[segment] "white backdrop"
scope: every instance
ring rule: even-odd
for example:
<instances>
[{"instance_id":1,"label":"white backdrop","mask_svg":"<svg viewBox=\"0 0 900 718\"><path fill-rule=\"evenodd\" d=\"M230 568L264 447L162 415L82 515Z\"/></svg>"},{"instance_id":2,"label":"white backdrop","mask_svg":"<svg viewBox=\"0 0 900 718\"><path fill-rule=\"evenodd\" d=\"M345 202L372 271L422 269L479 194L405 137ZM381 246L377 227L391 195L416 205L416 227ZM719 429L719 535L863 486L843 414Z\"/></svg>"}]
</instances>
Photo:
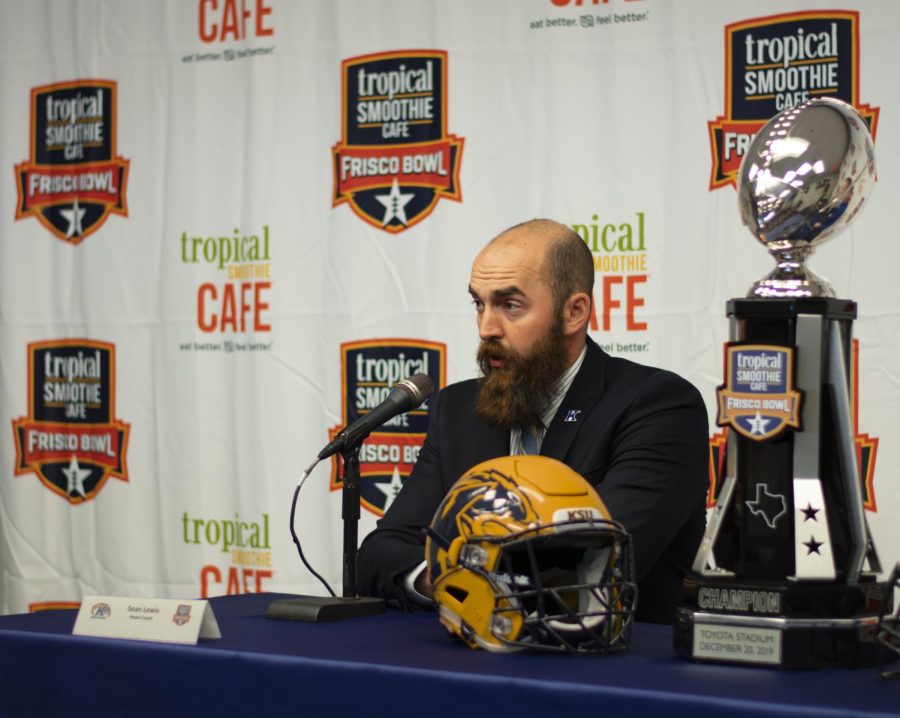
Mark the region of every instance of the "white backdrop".
<instances>
[{"instance_id":1,"label":"white backdrop","mask_svg":"<svg viewBox=\"0 0 900 718\"><path fill-rule=\"evenodd\" d=\"M611 352L676 371L699 386L713 419L727 331L725 305L771 268L771 258L740 223L726 161L712 141L719 123L749 135L794 94L750 99L746 85L727 81L727 67L822 65L835 66L840 86L801 84L794 92L839 95L873 117L879 178L866 209L852 227L817 252L810 265L859 306L858 432L868 436L868 517L884 565L900 560L898 453L900 314L896 297L893 198L900 195L898 6L893 1L495 0L488 2L216 0L33 2L0 1L0 167L7 168L0 192L0 411L8 429L0 437L0 608L9 613L73 604L85 593L187 597L259 591L325 592L301 567L287 529L292 488L333 431L376 402L398 368L428 371L440 385L475 375L476 332L466 288L471 260L486 240L511 224L540 215L573 225L593 249L598 269L593 337ZM368 532L408 472L428 418L420 411L374 436L364 464L362 535ZM333 464L321 463L302 491L297 526L309 560L340 589L340 491ZM797 37L799 32L837 37L837 49L813 60L776 56L747 58L748 39ZM400 173L404 156L429 157L431 171ZM364 157L351 184L342 184L342 157ZM390 113L388 123L358 114L362 105Z\"/></svg>"}]
</instances>

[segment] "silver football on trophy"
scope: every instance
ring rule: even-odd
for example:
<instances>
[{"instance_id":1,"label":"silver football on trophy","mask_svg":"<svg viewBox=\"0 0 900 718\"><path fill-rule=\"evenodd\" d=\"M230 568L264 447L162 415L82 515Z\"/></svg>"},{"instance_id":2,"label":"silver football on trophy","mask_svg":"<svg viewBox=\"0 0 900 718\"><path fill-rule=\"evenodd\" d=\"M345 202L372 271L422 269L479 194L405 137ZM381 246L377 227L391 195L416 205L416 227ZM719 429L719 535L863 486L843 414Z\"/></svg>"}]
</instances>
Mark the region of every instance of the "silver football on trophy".
<instances>
[{"instance_id":1,"label":"silver football on trophy","mask_svg":"<svg viewBox=\"0 0 900 718\"><path fill-rule=\"evenodd\" d=\"M773 272L756 282L747 294L751 297L833 297L834 293L828 281L806 268L805 261L815 248L855 219L870 193L876 178L873 141L865 121L853 107L837 99L817 98L781 112L773 118L756 134L741 164L738 183L738 199L742 221L775 258L777 266Z\"/></svg>"}]
</instances>

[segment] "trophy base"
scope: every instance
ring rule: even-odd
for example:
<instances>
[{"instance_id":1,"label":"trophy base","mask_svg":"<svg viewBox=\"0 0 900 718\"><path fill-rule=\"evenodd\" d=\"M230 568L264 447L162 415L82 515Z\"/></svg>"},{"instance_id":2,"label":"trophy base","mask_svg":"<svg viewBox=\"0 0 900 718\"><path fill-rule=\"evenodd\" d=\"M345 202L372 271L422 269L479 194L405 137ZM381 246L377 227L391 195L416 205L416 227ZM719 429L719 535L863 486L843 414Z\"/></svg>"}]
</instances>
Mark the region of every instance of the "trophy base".
<instances>
[{"instance_id":1,"label":"trophy base","mask_svg":"<svg viewBox=\"0 0 900 718\"><path fill-rule=\"evenodd\" d=\"M879 617L890 601L886 583L867 582L854 587L832 583L751 582L739 583L733 578L729 580L685 580L685 600L689 604L678 609L674 631L674 649L680 656L702 662L757 665L784 668L862 667L875 666L879 658L877 635Z\"/></svg>"}]
</instances>

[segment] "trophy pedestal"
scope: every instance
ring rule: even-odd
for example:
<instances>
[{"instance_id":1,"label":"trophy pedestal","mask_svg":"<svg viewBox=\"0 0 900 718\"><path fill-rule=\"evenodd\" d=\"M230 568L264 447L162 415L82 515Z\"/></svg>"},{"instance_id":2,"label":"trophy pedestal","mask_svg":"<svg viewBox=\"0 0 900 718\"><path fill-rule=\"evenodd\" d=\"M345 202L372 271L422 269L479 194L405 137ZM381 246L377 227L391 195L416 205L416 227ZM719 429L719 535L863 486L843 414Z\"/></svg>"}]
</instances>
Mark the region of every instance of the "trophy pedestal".
<instances>
[{"instance_id":1,"label":"trophy pedestal","mask_svg":"<svg viewBox=\"0 0 900 718\"><path fill-rule=\"evenodd\" d=\"M749 664L789 668L849 667L874 666L878 661L877 628L887 584L868 581L852 587L828 582L793 584L782 582L739 582L732 578L717 580L705 578L685 580L685 606L678 609L674 638L674 650L683 657L705 662Z\"/></svg>"},{"instance_id":2,"label":"trophy pedestal","mask_svg":"<svg viewBox=\"0 0 900 718\"><path fill-rule=\"evenodd\" d=\"M686 657L703 661L758 664L783 667L856 666L876 664L876 627L885 599L885 584L874 581L881 569L867 526L853 434L850 392L851 331L857 308L853 301L822 297L814 298L748 298L729 301L730 340L725 349L725 383L718 391L718 425L728 427L722 480L693 569L696 576L685 581L686 605L679 609L675 631L675 651Z\"/></svg>"}]
</instances>

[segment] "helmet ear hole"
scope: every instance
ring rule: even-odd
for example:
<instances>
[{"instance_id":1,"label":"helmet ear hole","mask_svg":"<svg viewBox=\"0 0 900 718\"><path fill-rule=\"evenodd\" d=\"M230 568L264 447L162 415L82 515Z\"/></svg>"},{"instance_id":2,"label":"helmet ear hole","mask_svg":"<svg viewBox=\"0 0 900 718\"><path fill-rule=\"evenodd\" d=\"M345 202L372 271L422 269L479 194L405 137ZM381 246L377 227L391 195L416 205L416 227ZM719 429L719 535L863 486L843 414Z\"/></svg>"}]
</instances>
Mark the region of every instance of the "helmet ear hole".
<instances>
[{"instance_id":1,"label":"helmet ear hole","mask_svg":"<svg viewBox=\"0 0 900 718\"><path fill-rule=\"evenodd\" d=\"M470 593L466 590L457 586L447 586L445 590L447 594L448 594L460 603L464 603L469 594Z\"/></svg>"}]
</instances>

